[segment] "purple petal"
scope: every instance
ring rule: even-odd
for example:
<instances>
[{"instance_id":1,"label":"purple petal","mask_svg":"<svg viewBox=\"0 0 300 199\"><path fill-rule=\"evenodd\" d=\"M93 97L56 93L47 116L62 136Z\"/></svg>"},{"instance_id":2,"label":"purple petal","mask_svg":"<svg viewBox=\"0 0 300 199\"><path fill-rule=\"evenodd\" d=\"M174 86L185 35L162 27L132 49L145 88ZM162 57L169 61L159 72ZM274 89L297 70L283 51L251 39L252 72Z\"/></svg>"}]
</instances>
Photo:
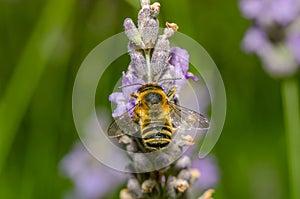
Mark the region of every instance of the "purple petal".
<instances>
[{"instance_id":1,"label":"purple petal","mask_svg":"<svg viewBox=\"0 0 300 199\"><path fill-rule=\"evenodd\" d=\"M80 143L75 143L73 147L72 152L70 153L66 156L63 159L60 166L61 167L61 171L67 176L73 178L81 172L85 167L85 163L88 159L88 155L87 157L86 152L83 148L82 144Z\"/></svg>"},{"instance_id":2,"label":"purple petal","mask_svg":"<svg viewBox=\"0 0 300 199\"><path fill-rule=\"evenodd\" d=\"M264 31L257 27L252 27L248 29L242 43L242 47L246 53L259 53L268 42L267 37Z\"/></svg>"},{"instance_id":3,"label":"purple petal","mask_svg":"<svg viewBox=\"0 0 300 199\"><path fill-rule=\"evenodd\" d=\"M292 53L289 48L282 43L278 43L280 44L270 46L269 48L265 48L263 52L259 55L263 63L264 69L268 72L273 76L280 77L284 77L289 76L295 73L295 72L298 68L298 66L294 57Z\"/></svg>"},{"instance_id":4,"label":"purple petal","mask_svg":"<svg viewBox=\"0 0 300 199\"><path fill-rule=\"evenodd\" d=\"M204 190L210 188L215 188L217 185L219 181L219 171L217 165L216 159L212 156L208 156L203 159L196 159L192 161L192 166L190 167L198 169L200 172L200 178L195 182L194 187L198 187L199 189Z\"/></svg>"},{"instance_id":5,"label":"purple petal","mask_svg":"<svg viewBox=\"0 0 300 199\"><path fill-rule=\"evenodd\" d=\"M117 184L121 184L124 180L124 174L114 171L99 164L98 167L96 167L92 169L85 169L82 173L75 181L76 190L82 198L90 199L94 199L101 198L106 195L109 191L111 191L115 188Z\"/></svg>"},{"instance_id":6,"label":"purple petal","mask_svg":"<svg viewBox=\"0 0 300 199\"><path fill-rule=\"evenodd\" d=\"M190 78L194 81L199 81L199 78L195 76L195 75L190 72L189 71L186 75L186 78L189 79Z\"/></svg>"},{"instance_id":7,"label":"purple petal","mask_svg":"<svg viewBox=\"0 0 300 199\"><path fill-rule=\"evenodd\" d=\"M120 116L127 111L127 103L120 103L118 104L117 105L117 106L112 114L112 115L114 118Z\"/></svg>"},{"instance_id":8,"label":"purple petal","mask_svg":"<svg viewBox=\"0 0 300 199\"><path fill-rule=\"evenodd\" d=\"M94 199L101 198L117 185L122 183L125 179L125 175L121 173L117 172L106 167L101 164L90 155L81 143L76 143L73 148L71 152L62 160L61 167L63 173L74 181L75 185L75 190L74 190L76 197L88 199Z\"/></svg>"},{"instance_id":9,"label":"purple petal","mask_svg":"<svg viewBox=\"0 0 300 199\"><path fill-rule=\"evenodd\" d=\"M133 83L132 79L134 75L132 73L128 73L126 74L123 70L122 77L122 86L125 86L133 84Z\"/></svg>"},{"instance_id":10,"label":"purple petal","mask_svg":"<svg viewBox=\"0 0 300 199\"><path fill-rule=\"evenodd\" d=\"M126 98L125 97L123 93L121 92L116 92L112 93L109 97L109 100L117 105L113 113L112 114L113 117L117 117L121 115L127 111L127 105L129 102L130 101Z\"/></svg>"},{"instance_id":11,"label":"purple petal","mask_svg":"<svg viewBox=\"0 0 300 199\"><path fill-rule=\"evenodd\" d=\"M126 72L128 73L123 72L122 84L123 88L122 87L122 92L116 92L112 93L109 97L109 100L117 105L112 115L113 117L117 117L121 115L134 107L135 103L136 100L130 96L132 93L136 93L141 84L145 83L142 79L138 78L130 71ZM133 84L138 84L137 86ZM135 86L129 86L133 85Z\"/></svg>"},{"instance_id":12,"label":"purple petal","mask_svg":"<svg viewBox=\"0 0 300 199\"><path fill-rule=\"evenodd\" d=\"M254 19L260 16L263 10L264 2L263 0L241 0L239 4L240 9L245 16L250 19Z\"/></svg>"},{"instance_id":13,"label":"purple petal","mask_svg":"<svg viewBox=\"0 0 300 199\"><path fill-rule=\"evenodd\" d=\"M291 35L287 40L287 44L296 60L297 60L298 64L300 64L300 31L299 33Z\"/></svg>"},{"instance_id":14,"label":"purple petal","mask_svg":"<svg viewBox=\"0 0 300 199\"><path fill-rule=\"evenodd\" d=\"M125 98L122 92L115 92L111 94L110 93L109 100L110 101L116 104L119 104L120 102L125 100Z\"/></svg>"},{"instance_id":15,"label":"purple petal","mask_svg":"<svg viewBox=\"0 0 300 199\"><path fill-rule=\"evenodd\" d=\"M171 58L169 62L171 64L179 71L181 70L183 74L186 74L188 70L189 66L189 56L188 52L184 49L182 49L178 47L172 47L171 50Z\"/></svg>"},{"instance_id":16,"label":"purple petal","mask_svg":"<svg viewBox=\"0 0 300 199\"><path fill-rule=\"evenodd\" d=\"M128 69L128 72L129 70L131 74L135 74L138 77L142 79L147 75L147 66L145 58L141 52L136 50L136 47L130 41L128 48L129 48L129 52L131 59L130 65Z\"/></svg>"},{"instance_id":17,"label":"purple petal","mask_svg":"<svg viewBox=\"0 0 300 199\"><path fill-rule=\"evenodd\" d=\"M92 199L100 198L102 196L106 193L107 193L111 186L109 182L106 181L110 178L106 178L109 176L105 176L106 172L99 170L100 171L94 170L89 170L87 169L79 175L75 180L75 186L76 190L80 196L85 198Z\"/></svg>"},{"instance_id":18,"label":"purple petal","mask_svg":"<svg viewBox=\"0 0 300 199\"><path fill-rule=\"evenodd\" d=\"M138 84L142 84L146 83L142 79L137 77L130 71L126 72L128 73L123 72L122 83L122 87L123 85L122 91L126 100L129 101L129 99L132 97L130 96L132 92L135 92L142 86L140 85L129 86L129 85ZM124 87L124 86L128 86L128 87Z\"/></svg>"},{"instance_id":19,"label":"purple petal","mask_svg":"<svg viewBox=\"0 0 300 199\"><path fill-rule=\"evenodd\" d=\"M178 47L173 47L172 46L170 56L171 54L170 64L174 66L176 77L184 79L182 80L184 81L178 80L174 83L181 88L186 82L185 80L190 78L194 80L194 81L198 81L199 79L195 76L192 73L188 72L189 66L189 52L184 49L182 49Z\"/></svg>"},{"instance_id":20,"label":"purple petal","mask_svg":"<svg viewBox=\"0 0 300 199\"><path fill-rule=\"evenodd\" d=\"M299 12L299 5L297 0L273 0L271 7L270 8L269 7L272 18L278 23L282 25L286 25L292 21L296 18Z\"/></svg>"}]
</instances>

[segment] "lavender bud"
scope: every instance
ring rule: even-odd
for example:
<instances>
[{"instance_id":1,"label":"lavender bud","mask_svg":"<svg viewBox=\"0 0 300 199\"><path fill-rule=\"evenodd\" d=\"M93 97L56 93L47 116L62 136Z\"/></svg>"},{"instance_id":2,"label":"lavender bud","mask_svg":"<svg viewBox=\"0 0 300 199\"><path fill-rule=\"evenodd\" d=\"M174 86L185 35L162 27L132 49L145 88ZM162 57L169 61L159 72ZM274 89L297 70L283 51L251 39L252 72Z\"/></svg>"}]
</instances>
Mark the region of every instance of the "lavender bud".
<instances>
[{"instance_id":1,"label":"lavender bud","mask_svg":"<svg viewBox=\"0 0 300 199\"><path fill-rule=\"evenodd\" d=\"M128 190L132 192L137 196L139 196L137 197L141 196L142 192L141 187L137 179L136 178L132 178L128 180L127 186Z\"/></svg>"},{"instance_id":2,"label":"lavender bud","mask_svg":"<svg viewBox=\"0 0 300 199\"><path fill-rule=\"evenodd\" d=\"M212 196L213 195L215 191L212 189L208 189L210 190L205 191L202 196L201 196L197 199L213 199Z\"/></svg>"},{"instance_id":3,"label":"lavender bud","mask_svg":"<svg viewBox=\"0 0 300 199\"><path fill-rule=\"evenodd\" d=\"M296 34L289 35L289 37L287 39L287 45L291 51L293 55L297 61L298 65L300 64L300 33ZM300 27L300 20L299 18L299 22L298 26Z\"/></svg>"},{"instance_id":4,"label":"lavender bud","mask_svg":"<svg viewBox=\"0 0 300 199\"><path fill-rule=\"evenodd\" d=\"M163 79L170 79L180 77L175 70L174 66L170 64L168 64L167 69L168 70L163 71L163 74L158 78ZM175 84L178 89L178 87L175 83L175 81L165 81L161 83L162 87L167 88L172 88ZM176 82L177 82L181 80L177 80Z\"/></svg>"},{"instance_id":5,"label":"lavender bud","mask_svg":"<svg viewBox=\"0 0 300 199\"><path fill-rule=\"evenodd\" d=\"M189 184L193 184L200 176L200 172L196 169L183 169L185 170L181 170L178 175L177 178L179 179L186 180Z\"/></svg>"},{"instance_id":6,"label":"lavender bud","mask_svg":"<svg viewBox=\"0 0 300 199\"><path fill-rule=\"evenodd\" d=\"M164 31L164 36L168 38L172 36L179 28L177 24L173 23L166 22L167 29L166 27Z\"/></svg>"},{"instance_id":7,"label":"lavender bud","mask_svg":"<svg viewBox=\"0 0 300 199\"><path fill-rule=\"evenodd\" d=\"M150 0L141 0L140 2L142 7L146 7L150 5Z\"/></svg>"},{"instance_id":8,"label":"lavender bud","mask_svg":"<svg viewBox=\"0 0 300 199\"><path fill-rule=\"evenodd\" d=\"M141 30L144 28L145 24L150 18L150 10L149 6L145 7L144 7L139 11L138 16L138 29Z\"/></svg>"},{"instance_id":9,"label":"lavender bud","mask_svg":"<svg viewBox=\"0 0 300 199\"><path fill-rule=\"evenodd\" d=\"M194 139L189 135L181 135L181 139L179 140L178 145L182 147L185 146L190 146L194 144L195 144Z\"/></svg>"},{"instance_id":10,"label":"lavender bud","mask_svg":"<svg viewBox=\"0 0 300 199\"><path fill-rule=\"evenodd\" d=\"M177 161L175 165L175 168L180 169L185 169L189 167L190 167L191 163L191 159L187 156L184 156L182 157L178 160Z\"/></svg>"},{"instance_id":11,"label":"lavender bud","mask_svg":"<svg viewBox=\"0 0 300 199\"><path fill-rule=\"evenodd\" d=\"M126 146L126 150L129 152L137 152L138 150L137 144L134 142L132 142Z\"/></svg>"},{"instance_id":12,"label":"lavender bud","mask_svg":"<svg viewBox=\"0 0 300 199\"><path fill-rule=\"evenodd\" d=\"M159 153L159 155L155 158L154 162L156 170L161 169L169 165L170 165L170 164L172 161L168 155L164 153Z\"/></svg>"},{"instance_id":13,"label":"lavender bud","mask_svg":"<svg viewBox=\"0 0 300 199\"><path fill-rule=\"evenodd\" d=\"M120 192L120 199L137 199L137 197L135 197L131 192L130 193L128 189L122 189Z\"/></svg>"},{"instance_id":14,"label":"lavender bud","mask_svg":"<svg viewBox=\"0 0 300 199\"><path fill-rule=\"evenodd\" d=\"M126 144L126 145L131 143L132 141L130 137L126 135L122 135L124 136L120 136L118 140L119 143L123 143Z\"/></svg>"},{"instance_id":15,"label":"lavender bud","mask_svg":"<svg viewBox=\"0 0 300 199\"><path fill-rule=\"evenodd\" d=\"M156 2L154 3L150 6L151 12L150 10L151 16L151 17L156 18L160 11L160 3Z\"/></svg>"},{"instance_id":16,"label":"lavender bud","mask_svg":"<svg viewBox=\"0 0 300 199\"><path fill-rule=\"evenodd\" d=\"M242 45L243 50L247 53L251 53L253 52L259 54L260 54L263 49L265 49L265 47L269 45L268 39L266 34L261 28L257 27L250 27L252 28L248 29L243 40Z\"/></svg>"},{"instance_id":17,"label":"lavender bud","mask_svg":"<svg viewBox=\"0 0 300 199\"><path fill-rule=\"evenodd\" d=\"M190 169L189 171L191 175L191 179L190 179L189 183L192 184L199 179L200 175L200 172L196 169Z\"/></svg>"},{"instance_id":18,"label":"lavender bud","mask_svg":"<svg viewBox=\"0 0 300 199\"><path fill-rule=\"evenodd\" d=\"M147 171L154 170L152 164L151 160L150 162L149 159L142 153L129 153L129 154L132 158L132 163L134 168L138 171L143 172Z\"/></svg>"},{"instance_id":19,"label":"lavender bud","mask_svg":"<svg viewBox=\"0 0 300 199\"><path fill-rule=\"evenodd\" d=\"M138 30L132 20L133 19L127 18L124 21L124 25L125 33L129 39L131 41L139 47L142 48L144 48L144 44L142 40L141 36Z\"/></svg>"},{"instance_id":20,"label":"lavender bud","mask_svg":"<svg viewBox=\"0 0 300 199\"><path fill-rule=\"evenodd\" d=\"M289 76L293 74L298 68L298 65L291 51L284 44L278 43L280 44L274 45L273 44L272 48L269 48L263 51L260 56L264 64L265 69L271 74L271 75L280 77Z\"/></svg>"},{"instance_id":21,"label":"lavender bud","mask_svg":"<svg viewBox=\"0 0 300 199\"><path fill-rule=\"evenodd\" d=\"M175 182L175 187L178 191L182 193L186 191L189 187L189 183L185 180L181 179L177 179Z\"/></svg>"},{"instance_id":22,"label":"lavender bud","mask_svg":"<svg viewBox=\"0 0 300 199\"><path fill-rule=\"evenodd\" d=\"M185 170L181 170L178 175L177 178L180 179L188 181L186 182L190 182L190 181L192 177L192 176L189 170L183 169Z\"/></svg>"},{"instance_id":23,"label":"lavender bud","mask_svg":"<svg viewBox=\"0 0 300 199\"><path fill-rule=\"evenodd\" d=\"M169 176L167 184L167 191L168 195L172 198L176 198L176 193L175 186L176 178L173 176Z\"/></svg>"},{"instance_id":24,"label":"lavender bud","mask_svg":"<svg viewBox=\"0 0 300 199\"><path fill-rule=\"evenodd\" d=\"M172 23L166 22L166 24L167 28L171 29L175 31L177 31L179 28L177 24L176 23Z\"/></svg>"},{"instance_id":25,"label":"lavender bud","mask_svg":"<svg viewBox=\"0 0 300 199\"><path fill-rule=\"evenodd\" d=\"M169 40L167 39L163 36L159 36L152 56L151 61L152 70L154 75L160 74L169 64L170 46Z\"/></svg>"},{"instance_id":26,"label":"lavender bud","mask_svg":"<svg viewBox=\"0 0 300 199\"><path fill-rule=\"evenodd\" d=\"M165 153L169 156L170 160L174 161L178 159L181 155L182 153L182 148L179 147L178 144L169 144L168 148L163 152Z\"/></svg>"},{"instance_id":27,"label":"lavender bud","mask_svg":"<svg viewBox=\"0 0 300 199\"><path fill-rule=\"evenodd\" d=\"M147 66L145 58L142 54L142 53L136 50L134 45L131 41L129 44L129 51L131 58L131 64L130 62L131 69L137 77L143 78L147 73Z\"/></svg>"},{"instance_id":28,"label":"lavender bud","mask_svg":"<svg viewBox=\"0 0 300 199\"><path fill-rule=\"evenodd\" d=\"M157 39L158 32L159 28L158 21L157 19L149 19L145 21L142 28L139 27L140 32L143 42L145 45L145 49L153 48Z\"/></svg>"},{"instance_id":29,"label":"lavender bud","mask_svg":"<svg viewBox=\"0 0 300 199\"><path fill-rule=\"evenodd\" d=\"M156 184L156 181L151 179L149 179L145 181L142 183L142 192L145 193L151 193L153 189Z\"/></svg>"}]
</instances>

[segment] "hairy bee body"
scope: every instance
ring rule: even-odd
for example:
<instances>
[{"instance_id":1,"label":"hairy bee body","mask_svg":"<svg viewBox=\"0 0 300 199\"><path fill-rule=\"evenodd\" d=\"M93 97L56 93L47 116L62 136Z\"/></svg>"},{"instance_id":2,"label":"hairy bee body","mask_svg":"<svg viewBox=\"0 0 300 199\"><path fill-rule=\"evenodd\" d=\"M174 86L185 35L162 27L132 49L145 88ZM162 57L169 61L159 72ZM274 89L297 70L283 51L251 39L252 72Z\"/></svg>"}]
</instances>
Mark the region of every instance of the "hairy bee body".
<instances>
[{"instance_id":1,"label":"hairy bee body","mask_svg":"<svg viewBox=\"0 0 300 199\"><path fill-rule=\"evenodd\" d=\"M114 122L110 126L108 130L108 135L112 137L116 137L124 134L133 135L139 132L140 136L145 147L149 150L154 151L162 149L168 146L176 129L180 128L184 130L197 129L204 129L209 127L209 122L204 116L189 109L182 107L171 102L171 100L174 96L176 92L175 88L171 89L168 93L165 93L162 88L156 83L149 83L144 85L138 90L137 95L132 93L132 97L136 99L136 104L133 108L132 116L127 112L116 118Z\"/></svg>"},{"instance_id":2,"label":"hairy bee body","mask_svg":"<svg viewBox=\"0 0 300 199\"><path fill-rule=\"evenodd\" d=\"M145 147L151 150L158 150L164 148L171 142L173 131L174 131L172 125L169 115L170 110L169 108L167 96L163 91L161 87L155 84L145 84L138 90L137 101L137 105L134 111L135 118L135 122L139 123L141 135Z\"/></svg>"}]
</instances>

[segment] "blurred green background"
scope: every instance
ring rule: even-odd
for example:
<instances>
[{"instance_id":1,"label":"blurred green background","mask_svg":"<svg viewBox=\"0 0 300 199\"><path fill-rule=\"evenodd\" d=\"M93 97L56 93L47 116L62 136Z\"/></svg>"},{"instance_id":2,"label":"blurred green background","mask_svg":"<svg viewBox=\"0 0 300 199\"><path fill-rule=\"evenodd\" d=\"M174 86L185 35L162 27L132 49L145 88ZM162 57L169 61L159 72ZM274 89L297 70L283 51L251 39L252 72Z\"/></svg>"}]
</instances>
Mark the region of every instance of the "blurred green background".
<instances>
[{"instance_id":1,"label":"blurred green background","mask_svg":"<svg viewBox=\"0 0 300 199\"><path fill-rule=\"evenodd\" d=\"M61 176L58 167L59 162L78 138L72 118L72 89L76 74L83 60L94 47L107 38L123 30L123 21L127 16L136 20L139 2L131 0L66 0L62 1L56 0L41 1L35 0L0 0L0 140L0 198L16 198L20 199L39 198L62 198L64 193L72 187L72 183ZM218 67L223 78L227 94L227 116L223 133L213 151L218 160L221 173L221 181L217 189L215 198L231 199L236 198L286 198L289 192L286 149L282 112L282 104L280 92L280 80L272 79L262 68L259 60L256 56L248 55L241 51L240 44L244 34L251 22L242 17L238 9L238 2L233 0L223 1L186 0L170 1L162 0L159 18L162 27L166 21L176 22L182 32L197 40L211 55ZM118 61L117 67L106 72L107 77L111 82L106 91L97 97L97 106L111 107L107 97L122 71L127 69L129 58L125 57Z\"/></svg>"}]
</instances>

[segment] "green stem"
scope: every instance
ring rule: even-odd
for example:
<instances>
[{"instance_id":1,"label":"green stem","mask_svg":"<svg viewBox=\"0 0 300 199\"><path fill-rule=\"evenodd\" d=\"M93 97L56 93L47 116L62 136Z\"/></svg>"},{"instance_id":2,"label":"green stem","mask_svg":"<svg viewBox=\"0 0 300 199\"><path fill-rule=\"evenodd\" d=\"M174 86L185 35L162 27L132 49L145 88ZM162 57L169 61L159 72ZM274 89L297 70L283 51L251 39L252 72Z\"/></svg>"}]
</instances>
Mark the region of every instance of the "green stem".
<instances>
[{"instance_id":1,"label":"green stem","mask_svg":"<svg viewBox=\"0 0 300 199\"><path fill-rule=\"evenodd\" d=\"M152 82L154 80L152 80L151 61L150 54L151 50L145 50L145 55L148 72L147 70L148 80L148 82Z\"/></svg>"},{"instance_id":2,"label":"green stem","mask_svg":"<svg viewBox=\"0 0 300 199\"><path fill-rule=\"evenodd\" d=\"M300 191L299 187L300 183L300 142L300 131L299 96L299 87L297 79L285 79L282 84L282 89L283 107L285 123L286 134L287 144L288 159L289 173L290 187L291 195L291 199L300 199Z\"/></svg>"}]
</instances>

